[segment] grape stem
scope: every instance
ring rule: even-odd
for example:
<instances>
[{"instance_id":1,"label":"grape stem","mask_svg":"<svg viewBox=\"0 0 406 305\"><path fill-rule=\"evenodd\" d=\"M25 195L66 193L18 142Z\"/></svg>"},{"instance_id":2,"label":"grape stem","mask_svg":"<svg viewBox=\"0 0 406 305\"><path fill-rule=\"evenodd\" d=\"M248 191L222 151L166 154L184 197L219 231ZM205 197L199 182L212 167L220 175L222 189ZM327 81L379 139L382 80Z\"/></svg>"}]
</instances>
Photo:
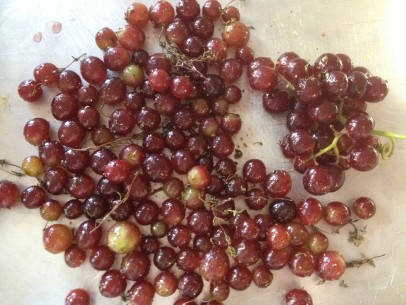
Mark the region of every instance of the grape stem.
<instances>
[{"instance_id":1,"label":"grape stem","mask_svg":"<svg viewBox=\"0 0 406 305\"><path fill-rule=\"evenodd\" d=\"M156 189L151 192L150 195L153 195L162 191L163 191L163 187L160 187Z\"/></svg>"},{"instance_id":2,"label":"grape stem","mask_svg":"<svg viewBox=\"0 0 406 305\"><path fill-rule=\"evenodd\" d=\"M17 168L20 170L22 170L22 168L21 167L8 162L8 161L4 159L0 159L0 170L1 170L7 173L18 177L22 177L26 175L25 174L19 171L12 170L8 170L3 167L5 166L9 166Z\"/></svg>"},{"instance_id":3,"label":"grape stem","mask_svg":"<svg viewBox=\"0 0 406 305\"><path fill-rule=\"evenodd\" d=\"M191 58L187 56L183 53L181 51L177 45L173 43L169 43L161 40L161 36L159 36L159 43L160 47L164 50L166 56L170 61L175 69L184 69L193 74L203 79L207 78L195 67L194 62L206 62L210 63L216 60L215 55L208 51L206 51L201 55L195 58Z\"/></svg>"},{"instance_id":4,"label":"grape stem","mask_svg":"<svg viewBox=\"0 0 406 305\"><path fill-rule=\"evenodd\" d=\"M333 149L335 152L335 153L339 152L335 150L338 148L336 146L339 139L341 138L342 134L343 133L338 133L333 140L328 146L323 149L322 149L316 153L316 154L311 157L314 159L315 159L320 156L328 152Z\"/></svg>"},{"instance_id":5,"label":"grape stem","mask_svg":"<svg viewBox=\"0 0 406 305\"><path fill-rule=\"evenodd\" d=\"M235 248L232 246L232 242L230 236L227 234L221 224L220 227L222 230L225 236L225 240L227 243L227 250L226 250L233 258L237 256L237 252Z\"/></svg>"},{"instance_id":6,"label":"grape stem","mask_svg":"<svg viewBox=\"0 0 406 305\"><path fill-rule=\"evenodd\" d=\"M79 151L83 151L96 150L102 148L107 148L118 147L122 145L129 144L130 144L132 139L138 139L136 138L140 135L136 134L131 138L121 139L111 141L101 145L91 146L90 146L83 148L75 148L73 149Z\"/></svg>"},{"instance_id":7,"label":"grape stem","mask_svg":"<svg viewBox=\"0 0 406 305\"><path fill-rule=\"evenodd\" d=\"M86 55L86 53L81 54L79 57L77 57L72 56L72 57L73 60L66 66L62 68L58 68L55 72L55 73L59 74L66 70L69 67L75 62L79 61L80 59Z\"/></svg>"},{"instance_id":8,"label":"grape stem","mask_svg":"<svg viewBox=\"0 0 406 305\"><path fill-rule=\"evenodd\" d=\"M374 267L375 267L375 265L373 261L374 259L379 258L385 256L385 254L380 255L376 256L375 256L371 258L365 257L361 259L352 261L346 262L346 267L349 268L358 268L365 264L369 264Z\"/></svg>"},{"instance_id":9,"label":"grape stem","mask_svg":"<svg viewBox=\"0 0 406 305\"><path fill-rule=\"evenodd\" d=\"M394 152L396 147L396 144L395 139L397 139L406 140L406 135L398 134L390 131L374 130L373 129L373 134L384 137L388 138L390 141L390 143L386 143L381 145L379 149L381 155L384 160L386 160L390 159Z\"/></svg>"},{"instance_id":10,"label":"grape stem","mask_svg":"<svg viewBox=\"0 0 406 305\"><path fill-rule=\"evenodd\" d=\"M120 207L122 203L126 202L129 198L132 186L136 178L139 174L140 172L138 171L135 173L130 185L128 187L124 196L125 197L121 197L121 194L119 193L120 198L113 203L117 203L116 204L113 209L106 214L102 219L99 219L98 218L96 227L90 232L92 232L99 228L107 219L109 217Z\"/></svg>"},{"instance_id":11,"label":"grape stem","mask_svg":"<svg viewBox=\"0 0 406 305\"><path fill-rule=\"evenodd\" d=\"M404 135L396 133L390 131L386 131L378 130L374 129L373 132L376 135L385 137L393 139L399 139L406 140L406 135Z\"/></svg>"}]
</instances>

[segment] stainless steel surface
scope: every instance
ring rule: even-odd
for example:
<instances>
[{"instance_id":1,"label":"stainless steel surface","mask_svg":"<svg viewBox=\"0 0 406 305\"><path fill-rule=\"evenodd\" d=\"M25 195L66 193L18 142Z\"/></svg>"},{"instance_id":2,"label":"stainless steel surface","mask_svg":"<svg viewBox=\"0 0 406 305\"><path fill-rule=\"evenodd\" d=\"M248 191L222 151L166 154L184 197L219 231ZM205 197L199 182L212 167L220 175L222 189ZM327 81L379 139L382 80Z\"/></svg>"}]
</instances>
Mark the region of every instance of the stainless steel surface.
<instances>
[{"instance_id":1,"label":"stainless steel surface","mask_svg":"<svg viewBox=\"0 0 406 305\"><path fill-rule=\"evenodd\" d=\"M237 0L232 4L240 8L243 22L252 27L250 45L258 56L268 56L275 59L284 51L294 51L312 62L323 52L346 53L351 56L355 64L365 66L388 81L391 91L384 102L369 106L369 111L375 118L377 128L406 133L405 115L406 111L406 39L404 34L406 2L401 0L337 0L333 1L315 0ZM49 107L52 92L45 95L41 102L30 104L22 101L15 91L21 81L32 77L32 70L39 63L52 62L59 66L67 65L70 59L83 53L102 56L94 42L94 34L105 25L115 29L124 24L123 13L131 2L127 0L48 1L0 0L0 157L18 163L29 154L36 154L36 150L24 141L22 131L25 122L32 117L43 116L50 118ZM358 249L346 241L348 230L343 229L341 233L331 237L331 249L339 249L348 260L359 258L362 253L371 256L386 254L376 261L376 267L365 266L347 271L343 277L348 288L340 287L338 281L317 285L317 276L304 279L293 277L287 269L274 272L274 283L266 289L251 288L243 292L233 292L225 304L281 304L284 293L292 287L303 287L311 293L315 304L346 305L389 305L406 304L406 225L405 218L406 144L399 142L392 160L382 162L372 172L362 173L351 171L347 173L345 186L338 192L321 197L323 202L334 199L348 202L361 195L369 196L377 202L378 210L376 217L360 225L368 225L364 243ZM0 210L0 289L1 303L6 305L60 305L68 291L79 286L92 290L93 304L121 304L120 299L103 299L96 293L101 273L92 270L88 264L78 269L71 269L65 266L62 255L51 255L43 249L41 237L45 222L40 217L38 210L27 210L21 205L11 210ZM248 146L243 152L243 160L254 157L265 159L268 169L289 169L294 177L294 190L291 195L295 199L307 196L301 187L300 177L293 172L291 164L281 157L277 144L284 132L283 118L267 115L261 108L261 96L246 87L244 99L237 108L242 115L244 127L237 139ZM149 27L147 47L157 49L157 35ZM172 304L174 297L166 298L156 297L154 304ZM55 20L63 25L59 34L52 33L52 25ZM18 180L20 186L34 183L32 179L27 178ZM33 42L33 35L42 32L42 42ZM0 179L12 178L0 171ZM254 145L256 141L264 142L263 146ZM149 6L154 1L143 1ZM55 131L57 123L51 121Z\"/></svg>"}]
</instances>

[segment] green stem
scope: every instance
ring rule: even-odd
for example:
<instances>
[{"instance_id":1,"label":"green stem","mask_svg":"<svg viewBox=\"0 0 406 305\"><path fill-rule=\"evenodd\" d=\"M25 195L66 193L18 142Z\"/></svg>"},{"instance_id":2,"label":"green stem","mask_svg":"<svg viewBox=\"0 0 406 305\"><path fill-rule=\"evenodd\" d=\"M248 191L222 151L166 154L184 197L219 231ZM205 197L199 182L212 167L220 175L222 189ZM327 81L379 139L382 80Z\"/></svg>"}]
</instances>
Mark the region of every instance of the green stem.
<instances>
[{"instance_id":1,"label":"green stem","mask_svg":"<svg viewBox=\"0 0 406 305\"><path fill-rule=\"evenodd\" d=\"M406 135L398 134L390 131L378 130L373 130L373 134L384 137L388 138L390 141L390 143L386 143L381 145L379 149L379 151L381 155L384 160L388 160L393 154L395 150L396 144L395 139L397 139L406 140Z\"/></svg>"},{"instance_id":2,"label":"green stem","mask_svg":"<svg viewBox=\"0 0 406 305\"><path fill-rule=\"evenodd\" d=\"M406 140L406 135L399 134L389 131L378 130L374 129L373 132L373 134L380 136L381 136L393 139L399 139Z\"/></svg>"},{"instance_id":3,"label":"green stem","mask_svg":"<svg viewBox=\"0 0 406 305\"><path fill-rule=\"evenodd\" d=\"M347 120L343 115L343 109L344 103L344 99L340 99L340 101L338 107L338 113L336 117L336 118L341 124L345 124Z\"/></svg>"},{"instance_id":4,"label":"green stem","mask_svg":"<svg viewBox=\"0 0 406 305\"><path fill-rule=\"evenodd\" d=\"M326 147L318 152L318 153L313 156L313 160L314 159L328 152L333 149L333 151L336 147L338 141L342 135L341 133L339 134L337 134L331 143L331 144Z\"/></svg>"}]
</instances>

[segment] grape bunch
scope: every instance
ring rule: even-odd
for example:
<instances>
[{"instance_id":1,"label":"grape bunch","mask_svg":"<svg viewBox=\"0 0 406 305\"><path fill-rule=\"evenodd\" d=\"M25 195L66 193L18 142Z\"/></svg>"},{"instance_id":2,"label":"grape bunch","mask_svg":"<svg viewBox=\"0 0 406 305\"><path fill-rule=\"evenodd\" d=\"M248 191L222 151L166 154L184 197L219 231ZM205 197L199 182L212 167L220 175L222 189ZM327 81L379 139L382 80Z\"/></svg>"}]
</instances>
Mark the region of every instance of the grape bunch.
<instances>
[{"instance_id":1,"label":"grape bunch","mask_svg":"<svg viewBox=\"0 0 406 305\"><path fill-rule=\"evenodd\" d=\"M28 143L38 147L38 155L27 156L12 174L35 177L37 182L21 192L14 182L0 180L0 207L11 208L20 200L28 209L39 209L41 217L51 223L43 230L44 249L53 254L63 253L67 267L78 268L87 260L95 270L103 272L99 285L100 294L108 298L121 297L131 305L151 305L155 295L170 296L177 291L180 297L173 305L197 304L194 300L201 294L205 281L210 282L210 299L199 304L217 305L229 298L230 289L238 291L246 290L252 283L263 289L272 284L275 271L286 267L297 277L308 277L315 273L323 280L338 280L349 266L357 266L369 260L347 263L339 251L330 249L327 236L314 226L322 221L336 228L352 223L351 213L362 219L369 219L375 214L376 206L371 198L360 197L350 205L337 201L323 203L312 196L296 202L288 197L293 185L288 171L267 168L262 160L251 159L242 164L241 173L237 169L235 137L242 127L241 116L233 111L234 105L244 100L242 90L234 84L246 70L249 86L263 93L263 104L266 111L274 114L288 111L287 124L290 134L280 142L284 156L294 159L294 168L302 174L304 187L311 195L320 195L337 190L343 185L345 169L369 170L376 166L379 154L386 150L375 135L386 135L374 129L374 121L366 111L367 102L382 101L389 90L386 83L362 67L354 67L348 55L322 54L312 66L293 52L284 53L275 63L268 57L255 57L254 51L247 46L250 36L249 28L240 19L240 11L230 3L224 7L216 0L206 0L202 6L195 0L179 0L175 7L167 1L159 0L149 7L139 2L131 4L125 12L126 24L117 31L106 27L96 33L95 42L103 53L102 57L82 55L71 62L79 62L79 72L44 62L33 69L34 79L23 81L18 88L19 97L30 103L38 101L50 86L59 90L50 103L52 117L59 125L53 138L52 123L46 118L33 118L24 125L23 134ZM150 54L143 48L146 37L144 30L149 22L153 24L162 52ZM285 305L312 304L311 296L303 289L293 289L285 295ZM65 305L90 305L90 296L86 290L78 288L67 294ZM63 223L53 223L64 218L78 221L75 230ZM151 283L148 278L153 267L160 270ZM221 37L214 37L216 25L223 25ZM1 165L14 166L4 160Z\"/></svg>"},{"instance_id":2,"label":"grape bunch","mask_svg":"<svg viewBox=\"0 0 406 305\"><path fill-rule=\"evenodd\" d=\"M280 142L281 149L285 157L292 159L295 170L303 175L303 186L310 193L314 195L321 195L339 190L345 181L345 171L351 168L360 171L369 171L376 167L379 161L379 154L385 159L392 155L393 149L389 143L383 144L378 136L384 136L391 139L398 138L405 139L403 135L374 129L375 121L367 112L367 104L381 102L388 93L388 84L381 77L372 75L367 68L353 65L352 60L346 54L338 54L326 53L319 56L312 65L294 52L286 52L279 57L275 65L269 58L262 59L261 67L267 66L272 73L272 81L265 85L265 80L271 80L270 76L263 79L253 72L248 72L251 87L257 90L263 90L263 107L268 113L275 114L286 112L286 125L289 132ZM255 85L254 73L257 77L256 81L262 86Z\"/></svg>"}]
</instances>

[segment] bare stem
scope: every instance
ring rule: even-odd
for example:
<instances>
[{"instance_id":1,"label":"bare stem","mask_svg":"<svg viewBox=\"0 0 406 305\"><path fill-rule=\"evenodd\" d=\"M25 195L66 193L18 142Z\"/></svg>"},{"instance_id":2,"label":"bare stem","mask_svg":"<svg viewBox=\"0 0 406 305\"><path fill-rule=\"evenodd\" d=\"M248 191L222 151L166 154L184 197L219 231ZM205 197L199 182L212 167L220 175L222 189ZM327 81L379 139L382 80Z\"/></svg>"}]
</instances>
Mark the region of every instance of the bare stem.
<instances>
[{"instance_id":1,"label":"bare stem","mask_svg":"<svg viewBox=\"0 0 406 305\"><path fill-rule=\"evenodd\" d=\"M99 228L107 219L108 218L120 207L122 203L126 202L129 198L129 197L133 183L134 183L135 179L139 174L139 172L137 172L135 173L130 185L128 187L124 196L125 197L120 198L114 202L116 203L116 204L113 209L102 218L97 220L97 226L91 231L93 231Z\"/></svg>"},{"instance_id":2,"label":"bare stem","mask_svg":"<svg viewBox=\"0 0 406 305\"><path fill-rule=\"evenodd\" d=\"M68 65L63 68L59 68L54 72L58 74L63 72L64 71L69 67L75 62L79 61L80 59L86 55L86 53L84 53L78 57L76 57L72 56L72 60L73 59Z\"/></svg>"},{"instance_id":3,"label":"bare stem","mask_svg":"<svg viewBox=\"0 0 406 305\"><path fill-rule=\"evenodd\" d=\"M15 165L11 163L10 163L4 159L0 159L0 170L1 170L7 173L18 177L22 177L26 175L22 172L20 171L23 169L19 166ZM20 170L18 171L12 170L8 170L4 168L6 166L14 167L18 169Z\"/></svg>"},{"instance_id":4,"label":"bare stem","mask_svg":"<svg viewBox=\"0 0 406 305\"><path fill-rule=\"evenodd\" d=\"M89 146L84 148L80 148L74 149L78 151L83 151L96 150L102 148L107 148L118 147L122 145L129 144L130 144L133 138L127 138L125 139L120 139L111 141L101 145Z\"/></svg>"},{"instance_id":5,"label":"bare stem","mask_svg":"<svg viewBox=\"0 0 406 305\"><path fill-rule=\"evenodd\" d=\"M192 74L196 76L204 79L206 77L193 65L197 62L205 62L209 63L215 61L216 58L215 55L208 51L206 51L201 55L195 58L191 58L184 54L179 48L176 44L163 41L159 38L159 44L172 64L173 67L178 70L185 70Z\"/></svg>"},{"instance_id":6,"label":"bare stem","mask_svg":"<svg viewBox=\"0 0 406 305\"><path fill-rule=\"evenodd\" d=\"M373 260L377 258L379 258L385 256L385 254L380 255L370 258L364 256L363 254L364 258L357 260L346 262L346 267L349 268L358 268L365 264L368 264L374 267L375 267L374 261Z\"/></svg>"}]
</instances>

